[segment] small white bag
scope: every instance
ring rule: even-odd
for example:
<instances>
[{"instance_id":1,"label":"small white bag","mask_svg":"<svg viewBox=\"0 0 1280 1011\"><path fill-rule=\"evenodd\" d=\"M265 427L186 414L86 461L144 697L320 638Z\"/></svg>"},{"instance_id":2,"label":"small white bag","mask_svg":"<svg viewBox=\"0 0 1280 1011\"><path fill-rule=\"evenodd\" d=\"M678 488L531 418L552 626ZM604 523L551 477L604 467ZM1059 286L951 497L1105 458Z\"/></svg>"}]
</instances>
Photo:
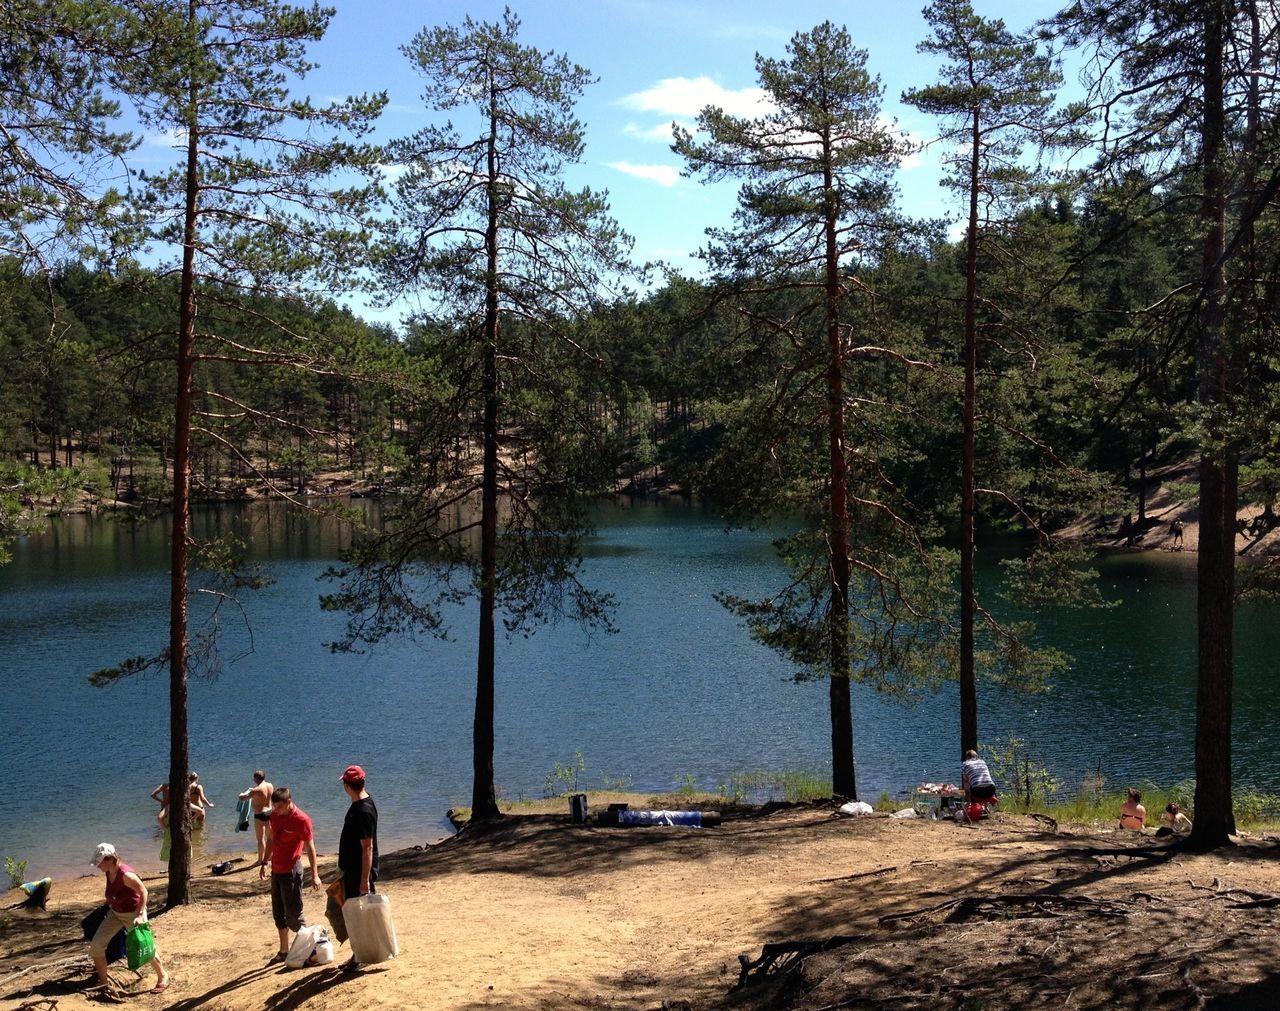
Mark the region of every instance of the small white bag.
<instances>
[{"instance_id":1,"label":"small white bag","mask_svg":"<svg viewBox=\"0 0 1280 1011\"><path fill-rule=\"evenodd\" d=\"M348 898L341 909L347 929L353 958L361 965L378 964L400 954L388 898L380 893L369 893L355 898Z\"/></svg>"},{"instance_id":2,"label":"small white bag","mask_svg":"<svg viewBox=\"0 0 1280 1011\"><path fill-rule=\"evenodd\" d=\"M299 969L311 964L320 964L312 959L317 953L322 942L328 949L328 957L325 961L333 961L333 947L326 929L319 925L302 926L295 936L285 960L285 965L292 969Z\"/></svg>"}]
</instances>

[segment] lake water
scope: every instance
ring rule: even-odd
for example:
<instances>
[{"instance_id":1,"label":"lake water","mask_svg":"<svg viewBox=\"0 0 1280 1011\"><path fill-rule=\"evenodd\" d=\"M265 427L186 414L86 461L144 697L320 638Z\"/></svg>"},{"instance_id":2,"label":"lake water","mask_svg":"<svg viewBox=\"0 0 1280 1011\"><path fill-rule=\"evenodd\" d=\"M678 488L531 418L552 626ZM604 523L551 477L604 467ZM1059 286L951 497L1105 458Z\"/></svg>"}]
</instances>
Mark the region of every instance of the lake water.
<instances>
[{"instance_id":1,"label":"lake water","mask_svg":"<svg viewBox=\"0 0 1280 1011\"><path fill-rule=\"evenodd\" d=\"M588 582L618 596L617 634L586 636L574 625L544 628L531 638L498 643L495 769L502 795L538 797L556 762L569 764L580 750L587 766L583 787L626 778L636 790L670 790L691 777L708 790L747 770L805 770L830 775L826 684L792 684L787 664L749 639L711 594L761 595L777 587L780 573L766 532L725 532L715 517L690 504L641 504L602 510L587 562ZM279 505L201 512L197 534L244 524L276 582L245 601L253 628L253 651L213 680L192 682L190 724L192 761L216 806L199 843L207 853L252 847L252 837L233 833L235 797L259 765L314 817L320 851L334 852L346 799L336 779L349 762L364 764L380 809L383 848L427 841L446 832L443 813L470 798L475 611L457 612L451 641L394 642L364 655L332 655L323 644L341 634L342 617L318 610L319 575L341 547L342 533L334 523L304 518ZM93 844L113 840L135 866L158 867L159 836L149 791L167 776L167 679L161 674L95 690L86 675L133 655L157 651L167 640L166 523L125 524L99 518L69 517L16 546L13 563L0 569L0 770L0 854L29 860L29 875L87 873ZM1115 787L1142 778L1169 785L1193 775L1195 620L1193 555L1116 556L1101 563L1104 594L1122 603L1113 610L1051 613L1041 617L1042 638L1075 654L1072 666L1047 695L1026 698L989 691L980 693L981 740L1021 736L1038 759L1070 782L1098 767ZM954 686L909 707L854 685L854 725L860 794L897 793L922 780L956 779L957 702ZM1277 791L1280 699L1280 609L1250 602L1238 610L1235 775L1240 783ZM227 655L247 642L228 614Z\"/></svg>"}]
</instances>

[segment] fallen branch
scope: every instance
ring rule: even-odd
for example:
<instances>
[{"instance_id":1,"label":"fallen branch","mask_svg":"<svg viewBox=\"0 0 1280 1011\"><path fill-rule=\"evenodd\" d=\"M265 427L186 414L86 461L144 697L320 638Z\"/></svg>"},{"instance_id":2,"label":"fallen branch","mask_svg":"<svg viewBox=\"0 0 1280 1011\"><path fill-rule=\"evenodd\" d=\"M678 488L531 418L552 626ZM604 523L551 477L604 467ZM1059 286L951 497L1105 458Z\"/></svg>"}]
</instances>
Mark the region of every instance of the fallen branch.
<instances>
[{"instance_id":1,"label":"fallen branch","mask_svg":"<svg viewBox=\"0 0 1280 1011\"><path fill-rule=\"evenodd\" d=\"M984 907L1034 907L1036 911L1026 915L1063 916L1062 909L1090 909L1104 916L1125 917L1129 915L1129 909L1107 900L1100 900L1078 895L1047 895L1040 893L1015 893L1001 895L969 896L916 910L886 915L878 920L879 925L884 926L900 920L913 919L949 909L953 910L944 921L951 923L960 922L979 915Z\"/></svg>"},{"instance_id":2,"label":"fallen branch","mask_svg":"<svg viewBox=\"0 0 1280 1011\"><path fill-rule=\"evenodd\" d=\"M808 883L833 883L847 881L851 881L888 874L895 873L901 869L899 866L891 866L845 876L821 879L817 879Z\"/></svg>"},{"instance_id":3,"label":"fallen branch","mask_svg":"<svg viewBox=\"0 0 1280 1011\"><path fill-rule=\"evenodd\" d=\"M0 980L0 988L4 988L11 982L31 972L44 969L57 969L79 964L87 964L89 960L84 954L48 963L39 963L17 971L5 977Z\"/></svg>"},{"instance_id":4,"label":"fallen branch","mask_svg":"<svg viewBox=\"0 0 1280 1011\"><path fill-rule=\"evenodd\" d=\"M1207 998L1204 992L1194 981L1191 977L1191 969L1200 964L1199 956L1194 956L1184 962L1178 970L1186 988L1190 991L1196 1002L1198 1008L1207 1008Z\"/></svg>"},{"instance_id":5,"label":"fallen branch","mask_svg":"<svg viewBox=\"0 0 1280 1011\"><path fill-rule=\"evenodd\" d=\"M740 989L751 983L757 982L768 975L793 972L803 964L804 960L812 955L861 940L859 937L836 935L823 940L798 940L768 943L763 946L761 956L753 961L746 953L738 955L740 966L740 976L735 989Z\"/></svg>"}]
</instances>

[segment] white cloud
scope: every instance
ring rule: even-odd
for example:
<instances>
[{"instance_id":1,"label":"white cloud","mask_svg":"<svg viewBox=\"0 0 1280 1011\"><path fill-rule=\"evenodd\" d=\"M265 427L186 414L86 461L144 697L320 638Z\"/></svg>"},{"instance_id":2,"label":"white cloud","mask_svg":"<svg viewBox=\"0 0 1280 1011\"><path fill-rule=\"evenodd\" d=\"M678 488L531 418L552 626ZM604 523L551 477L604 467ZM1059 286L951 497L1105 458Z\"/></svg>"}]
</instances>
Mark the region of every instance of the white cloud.
<instances>
[{"instance_id":1,"label":"white cloud","mask_svg":"<svg viewBox=\"0 0 1280 1011\"><path fill-rule=\"evenodd\" d=\"M646 141L655 141L670 144L673 138L671 121L666 121L651 127L641 127L632 122L625 124L622 130L623 134ZM697 125L691 121L683 122L677 121L680 126L693 132Z\"/></svg>"},{"instance_id":2,"label":"white cloud","mask_svg":"<svg viewBox=\"0 0 1280 1011\"><path fill-rule=\"evenodd\" d=\"M147 134L144 141L147 145L173 148L185 146L187 141L187 134L185 130L175 128L164 132Z\"/></svg>"},{"instance_id":3,"label":"white cloud","mask_svg":"<svg viewBox=\"0 0 1280 1011\"><path fill-rule=\"evenodd\" d=\"M623 97L619 103L634 110L691 119L708 105L720 107L731 115L747 117L758 116L771 111L773 107L762 88L754 87L732 90L726 89L708 77L702 76L695 78L678 77L662 79L650 88Z\"/></svg>"},{"instance_id":4,"label":"white cloud","mask_svg":"<svg viewBox=\"0 0 1280 1011\"><path fill-rule=\"evenodd\" d=\"M679 171L675 166L655 164L637 165L625 161L606 162L607 166L634 177L655 182L665 187L674 187L679 181Z\"/></svg>"}]
</instances>

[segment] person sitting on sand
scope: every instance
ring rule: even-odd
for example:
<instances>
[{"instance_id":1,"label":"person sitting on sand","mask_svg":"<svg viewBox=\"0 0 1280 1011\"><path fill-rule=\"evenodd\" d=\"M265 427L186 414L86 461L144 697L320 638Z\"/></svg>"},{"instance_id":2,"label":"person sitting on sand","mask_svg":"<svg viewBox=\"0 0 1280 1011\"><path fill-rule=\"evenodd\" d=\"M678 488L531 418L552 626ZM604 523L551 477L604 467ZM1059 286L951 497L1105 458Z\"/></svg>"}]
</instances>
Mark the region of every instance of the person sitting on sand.
<instances>
[{"instance_id":1,"label":"person sitting on sand","mask_svg":"<svg viewBox=\"0 0 1280 1011\"><path fill-rule=\"evenodd\" d=\"M1124 830L1141 831L1145 825L1146 811L1145 807L1141 802L1141 792L1131 786L1127 791L1127 800L1121 809L1119 819L1119 827Z\"/></svg>"},{"instance_id":2,"label":"person sitting on sand","mask_svg":"<svg viewBox=\"0 0 1280 1011\"><path fill-rule=\"evenodd\" d=\"M1182 811L1177 803L1168 803L1162 817L1164 824L1158 833L1164 835L1168 834L1187 835L1192 831L1192 823Z\"/></svg>"},{"instance_id":3,"label":"person sitting on sand","mask_svg":"<svg viewBox=\"0 0 1280 1011\"><path fill-rule=\"evenodd\" d=\"M112 938L120 931L148 922L147 910L148 890L140 878L130 866L121 861L114 846L109 843L99 843L93 855L92 865L103 871L106 879L105 897L108 909L91 941L91 955L97 978L97 989L111 991L113 984L108 972L107 949ZM163 993L169 984L169 974L165 971L158 953L147 964L155 968L156 984L149 992L153 994Z\"/></svg>"}]
</instances>

